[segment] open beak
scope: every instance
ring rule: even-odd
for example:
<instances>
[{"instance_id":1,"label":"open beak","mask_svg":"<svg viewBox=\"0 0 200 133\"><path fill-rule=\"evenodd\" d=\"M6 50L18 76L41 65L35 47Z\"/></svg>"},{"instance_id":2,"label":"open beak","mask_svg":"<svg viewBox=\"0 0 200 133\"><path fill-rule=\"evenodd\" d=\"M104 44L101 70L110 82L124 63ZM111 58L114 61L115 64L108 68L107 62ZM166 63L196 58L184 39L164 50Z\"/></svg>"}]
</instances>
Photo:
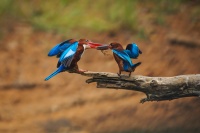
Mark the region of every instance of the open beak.
<instances>
[{"instance_id":1,"label":"open beak","mask_svg":"<svg viewBox=\"0 0 200 133\"><path fill-rule=\"evenodd\" d=\"M110 46L106 44L105 45L99 46L95 49L99 50L106 50L110 48Z\"/></svg>"},{"instance_id":2,"label":"open beak","mask_svg":"<svg viewBox=\"0 0 200 133\"><path fill-rule=\"evenodd\" d=\"M103 45L104 44L90 42L87 44L91 47L89 48L95 48L96 49L98 47Z\"/></svg>"}]
</instances>

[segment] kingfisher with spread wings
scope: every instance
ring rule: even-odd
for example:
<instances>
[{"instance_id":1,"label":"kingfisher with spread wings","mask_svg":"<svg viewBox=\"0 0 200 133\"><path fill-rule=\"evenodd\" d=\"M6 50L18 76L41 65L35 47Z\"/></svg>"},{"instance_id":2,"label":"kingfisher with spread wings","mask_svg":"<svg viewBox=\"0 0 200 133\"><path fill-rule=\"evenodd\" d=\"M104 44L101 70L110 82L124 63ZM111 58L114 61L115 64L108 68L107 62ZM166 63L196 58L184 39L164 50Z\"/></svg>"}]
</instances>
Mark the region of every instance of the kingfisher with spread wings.
<instances>
[{"instance_id":1,"label":"kingfisher with spread wings","mask_svg":"<svg viewBox=\"0 0 200 133\"><path fill-rule=\"evenodd\" d=\"M45 81L48 80L58 74L58 73L66 71L71 70L75 71L79 73L86 71L84 70L79 70L77 62L79 61L82 55L86 49L94 49L99 46L101 46L101 44L92 42L89 40L85 39L81 39L78 41L77 41L73 39L69 39L69 40L63 42L59 44L52 48L48 54L48 56L55 56L59 57L59 59L57 65L57 70L55 71L47 77L46 76Z\"/></svg>"},{"instance_id":2,"label":"kingfisher with spread wings","mask_svg":"<svg viewBox=\"0 0 200 133\"><path fill-rule=\"evenodd\" d=\"M105 45L97 47L98 50L104 50L111 49L116 62L117 62L119 68L119 72L118 75L121 76L121 72L124 71L129 72L129 78L131 74L131 73L135 71L136 67L137 67L142 63L140 62L139 62L135 64L132 63L131 58L137 59L136 58L140 55L138 54L142 54L141 50L138 47L135 43L129 44L127 45L126 50L124 50L121 44L116 42L112 42L114 43L110 43L110 45Z\"/></svg>"}]
</instances>

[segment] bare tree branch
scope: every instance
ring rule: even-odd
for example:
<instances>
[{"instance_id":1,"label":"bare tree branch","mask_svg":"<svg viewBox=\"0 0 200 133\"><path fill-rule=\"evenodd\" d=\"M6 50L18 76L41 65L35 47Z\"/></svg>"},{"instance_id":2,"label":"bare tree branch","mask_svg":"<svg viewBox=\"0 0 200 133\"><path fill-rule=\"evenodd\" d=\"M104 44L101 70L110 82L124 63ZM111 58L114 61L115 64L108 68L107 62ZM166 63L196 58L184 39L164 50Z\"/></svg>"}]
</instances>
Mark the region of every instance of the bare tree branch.
<instances>
[{"instance_id":1,"label":"bare tree branch","mask_svg":"<svg viewBox=\"0 0 200 133\"><path fill-rule=\"evenodd\" d=\"M104 72L95 72L87 71L89 72L81 73L81 75L93 77L85 81L88 83L96 82L97 84L97 88L109 88L120 89L124 89L143 92L147 95L147 98L142 99L140 103L143 103L147 101L155 101L170 100L185 97L200 97L200 74L187 75L183 75L171 77L152 77L136 75L129 77L123 74L120 78L117 74Z\"/></svg>"}]
</instances>

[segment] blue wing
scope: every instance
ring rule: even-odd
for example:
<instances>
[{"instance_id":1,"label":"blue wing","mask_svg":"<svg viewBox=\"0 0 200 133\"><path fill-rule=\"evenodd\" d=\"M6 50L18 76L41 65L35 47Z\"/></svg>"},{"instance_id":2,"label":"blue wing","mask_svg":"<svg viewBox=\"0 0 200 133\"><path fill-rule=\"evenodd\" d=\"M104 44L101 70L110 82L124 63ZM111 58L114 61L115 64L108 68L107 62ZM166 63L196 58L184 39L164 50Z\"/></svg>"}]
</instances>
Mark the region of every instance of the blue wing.
<instances>
[{"instance_id":1,"label":"blue wing","mask_svg":"<svg viewBox=\"0 0 200 133\"><path fill-rule=\"evenodd\" d=\"M139 55L139 50L138 46L134 43L130 44L128 44L125 51L130 57L131 58L137 58Z\"/></svg>"},{"instance_id":2,"label":"blue wing","mask_svg":"<svg viewBox=\"0 0 200 133\"><path fill-rule=\"evenodd\" d=\"M70 65L77 50L78 46L78 42L75 42L73 43L62 53L60 58L59 61L59 62L65 66L66 67L70 66Z\"/></svg>"},{"instance_id":3,"label":"blue wing","mask_svg":"<svg viewBox=\"0 0 200 133\"><path fill-rule=\"evenodd\" d=\"M53 56L58 55L58 56L63 52L71 45L70 41L72 39L70 39L68 40L67 40L61 43L56 45L56 46L52 48L48 54L48 56Z\"/></svg>"},{"instance_id":4,"label":"blue wing","mask_svg":"<svg viewBox=\"0 0 200 133\"><path fill-rule=\"evenodd\" d=\"M126 71L131 71L131 67L132 68L128 62L124 61L123 62L123 69Z\"/></svg>"},{"instance_id":5,"label":"blue wing","mask_svg":"<svg viewBox=\"0 0 200 133\"><path fill-rule=\"evenodd\" d=\"M123 51L115 50L117 49L112 49L113 53L114 53L121 58L124 62L129 63L126 65L131 66L132 66L132 62L129 56L123 49Z\"/></svg>"}]
</instances>

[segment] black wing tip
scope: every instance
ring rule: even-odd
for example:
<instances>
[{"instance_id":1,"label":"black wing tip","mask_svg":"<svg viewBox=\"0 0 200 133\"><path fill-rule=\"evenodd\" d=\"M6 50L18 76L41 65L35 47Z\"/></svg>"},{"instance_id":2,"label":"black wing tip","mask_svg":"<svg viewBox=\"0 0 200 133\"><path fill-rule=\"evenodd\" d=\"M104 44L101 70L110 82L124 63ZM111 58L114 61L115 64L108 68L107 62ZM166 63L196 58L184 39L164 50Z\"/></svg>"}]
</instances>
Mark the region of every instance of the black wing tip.
<instances>
[{"instance_id":1,"label":"black wing tip","mask_svg":"<svg viewBox=\"0 0 200 133\"><path fill-rule=\"evenodd\" d=\"M142 54L142 52L139 48L139 54Z\"/></svg>"}]
</instances>

